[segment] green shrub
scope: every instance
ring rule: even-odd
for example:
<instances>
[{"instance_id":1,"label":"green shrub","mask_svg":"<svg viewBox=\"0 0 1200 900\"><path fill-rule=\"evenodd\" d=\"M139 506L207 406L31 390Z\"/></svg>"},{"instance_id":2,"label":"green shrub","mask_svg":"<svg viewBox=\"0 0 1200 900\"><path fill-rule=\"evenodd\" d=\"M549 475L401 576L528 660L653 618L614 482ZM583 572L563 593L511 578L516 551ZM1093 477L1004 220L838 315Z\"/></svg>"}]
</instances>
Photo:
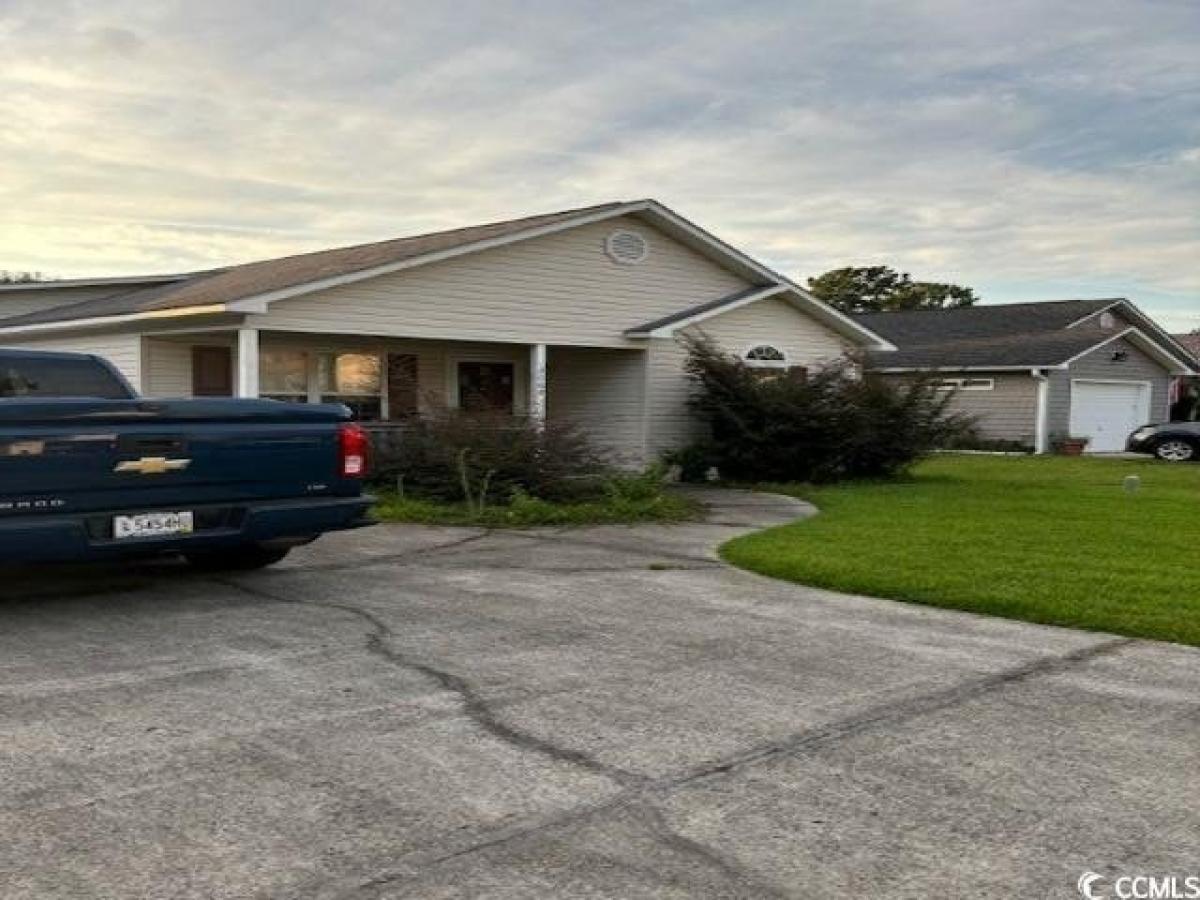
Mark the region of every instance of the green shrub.
<instances>
[{"instance_id":1,"label":"green shrub","mask_svg":"<svg viewBox=\"0 0 1200 900\"><path fill-rule=\"evenodd\" d=\"M918 378L900 387L869 375L860 378L855 362L848 358L813 371L754 369L722 351L705 336L684 338L688 353L687 370L697 389L690 406L710 425L712 458L723 478L745 481L797 481L828 482L845 478L889 476L898 473L930 451L944 445L970 428L970 419L947 412L951 394L939 393L931 380Z\"/></svg>"},{"instance_id":2,"label":"green shrub","mask_svg":"<svg viewBox=\"0 0 1200 900\"><path fill-rule=\"evenodd\" d=\"M495 502L505 502L516 492L547 500L575 499L601 494L606 465L601 454L578 428L566 422L547 422L541 427L529 420L501 412L473 412L442 410L414 420L398 433L376 442L375 478L384 488L398 488L414 497L464 503L482 509Z\"/></svg>"}]
</instances>

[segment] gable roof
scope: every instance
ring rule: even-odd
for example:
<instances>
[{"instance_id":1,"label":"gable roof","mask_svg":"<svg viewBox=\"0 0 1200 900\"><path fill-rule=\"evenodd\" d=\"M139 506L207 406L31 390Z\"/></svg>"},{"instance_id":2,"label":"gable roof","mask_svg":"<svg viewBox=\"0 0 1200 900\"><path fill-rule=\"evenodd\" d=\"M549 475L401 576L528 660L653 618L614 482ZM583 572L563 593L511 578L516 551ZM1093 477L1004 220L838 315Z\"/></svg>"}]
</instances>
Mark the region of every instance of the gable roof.
<instances>
[{"instance_id":1,"label":"gable roof","mask_svg":"<svg viewBox=\"0 0 1200 900\"><path fill-rule=\"evenodd\" d=\"M1098 299L1033 302L1012 304L868 314L855 318L901 347L897 353L871 357L872 367L886 371L927 370L1060 368L1086 352L1122 337L1131 339L1167 367L1183 371L1195 367L1197 360L1125 298ZM1130 326L1116 331L1099 327L1099 314L1107 310L1118 311Z\"/></svg>"},{"instance_id":2,"label":"gable roof","mask_svg":"<svg viewBox=\"0 0 1200 900\"><path fill-rule=\"evenodd\" d=\"M126 291L0 320L0 333L107 324L145 318L196 314L265 312L270 302L495 247L623 215L637 215L675 239L761 287L786 290L793 303L857 344L883 350L894 349L893 345L850 316L823 304L799 285L730 246L658 202L650 199L616 202L397 239L278 258L195 273L172 283ZM716 302L714 310L740 301L725 299Z\"/></svg>"},{"instance_id":3,"label":"gable roof","mask_svg":"<svg viewBox=\"0 0 1200 900\"><path fill-rule=\"evenodd\" d=\"M765 286L754 286L741 291L694 306L626 330L625 335L633 337L665 337L684 327L714 315L730 311L743 305L787 292L789 288L785 285L777 284Z\"/></svg>"}]
</instances>

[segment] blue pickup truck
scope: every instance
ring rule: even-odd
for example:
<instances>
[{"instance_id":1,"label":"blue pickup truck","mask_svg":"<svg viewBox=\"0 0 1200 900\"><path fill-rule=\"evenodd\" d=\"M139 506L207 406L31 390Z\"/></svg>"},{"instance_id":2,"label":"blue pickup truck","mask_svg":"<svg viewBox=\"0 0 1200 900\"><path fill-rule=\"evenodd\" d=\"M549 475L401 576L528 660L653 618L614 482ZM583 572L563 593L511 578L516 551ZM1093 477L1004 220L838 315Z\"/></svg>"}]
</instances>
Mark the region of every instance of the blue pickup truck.
<instances>
[{"instance_id":1,"label":"blue pickup truck","mask_svg":"<svg viewBox=\"0 0 1200 900\"><path fill-rule=\"evenodd\" d=\"M367 436L343 405L298 405L249 399L140 399L120 373L102 358L80 354L0 350L0 563L97 559L175 552L201 568L249 569L269 565L324 532L367 525L371 498L363 495L369 448Z\"/></svg>"}]
</instances>

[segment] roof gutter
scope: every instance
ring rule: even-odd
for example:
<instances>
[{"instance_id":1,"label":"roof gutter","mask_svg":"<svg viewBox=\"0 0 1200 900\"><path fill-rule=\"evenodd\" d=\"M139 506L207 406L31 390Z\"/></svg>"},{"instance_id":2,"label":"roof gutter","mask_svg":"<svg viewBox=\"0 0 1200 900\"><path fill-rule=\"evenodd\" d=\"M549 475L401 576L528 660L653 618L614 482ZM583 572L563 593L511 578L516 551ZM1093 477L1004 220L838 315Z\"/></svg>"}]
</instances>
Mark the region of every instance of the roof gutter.
<instances>
[{"instance_id":1,"label":"roof gutter","mask_svg":"<svg viewBox=\"0 0 1200 900\"><path fill-rule=\"evenodd\" d=\"M952 366L939 366L869 367L872 372L888 374L916 372L1024 372L1050 370L1064 370L1069 367L1065 364L1042 366L1032 370L1029 364L1023 365Z\"/></svg>"}]
</instances>

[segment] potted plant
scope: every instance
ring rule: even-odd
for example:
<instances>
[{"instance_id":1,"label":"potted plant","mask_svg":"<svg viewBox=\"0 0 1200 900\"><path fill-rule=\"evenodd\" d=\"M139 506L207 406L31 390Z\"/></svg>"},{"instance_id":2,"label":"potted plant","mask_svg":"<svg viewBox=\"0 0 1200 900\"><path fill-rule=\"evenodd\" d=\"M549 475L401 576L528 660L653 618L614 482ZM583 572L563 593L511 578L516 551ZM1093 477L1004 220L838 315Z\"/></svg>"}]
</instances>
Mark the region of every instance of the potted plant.
<instances>
[{"instance_id":1,"label":"potted plant","mask_svg":"<svg viewBox=\"0 0 1200 900\"><path fill-rule=\"evenodd\" d=\"M1052 441L1053 448L1057 454L1067 456L1081 456L1090 442L1090 438L1081 436L1059 436Z\"/></svg>"}]
</instances>

